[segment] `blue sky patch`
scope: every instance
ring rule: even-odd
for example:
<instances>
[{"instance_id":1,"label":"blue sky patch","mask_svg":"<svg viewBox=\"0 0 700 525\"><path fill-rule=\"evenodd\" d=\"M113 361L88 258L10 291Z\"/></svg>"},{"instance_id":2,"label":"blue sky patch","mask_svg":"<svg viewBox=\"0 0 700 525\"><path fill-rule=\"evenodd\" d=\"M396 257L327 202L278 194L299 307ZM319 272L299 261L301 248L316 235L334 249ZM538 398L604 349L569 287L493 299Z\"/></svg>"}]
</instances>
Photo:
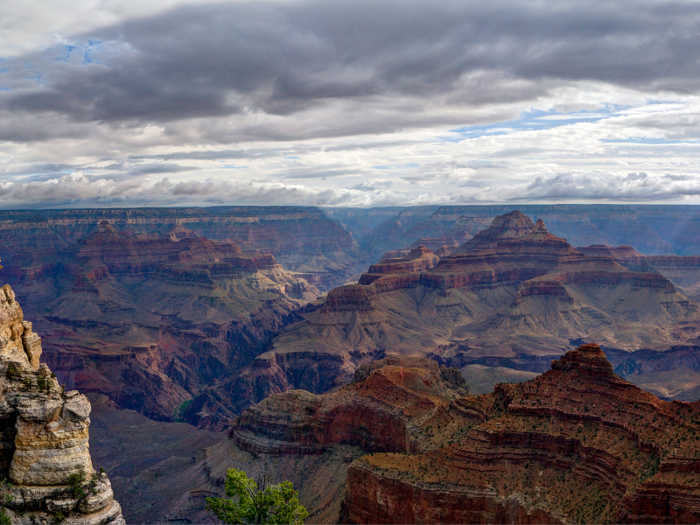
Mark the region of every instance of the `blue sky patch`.
<instances>
[{"instance_id":1,"label":"blue sky patch","mask_svg":"<svg viewBox=\"0 0 700 525\"><path fill-rule=\"evenodd\" d=\"M566 113L559 112L554 110L544 111L540 110L528 111L522 113L519 119L484 125L468 126L447 130L453 135L441 136L439 139L450 142L457 142L468 139L490 136L504 135L518 131L543 130L583 122L595 122L607 118L624 115L623 111L630 106L607 104L595 111L584 110Z\"/></svg>"}]
</instances>

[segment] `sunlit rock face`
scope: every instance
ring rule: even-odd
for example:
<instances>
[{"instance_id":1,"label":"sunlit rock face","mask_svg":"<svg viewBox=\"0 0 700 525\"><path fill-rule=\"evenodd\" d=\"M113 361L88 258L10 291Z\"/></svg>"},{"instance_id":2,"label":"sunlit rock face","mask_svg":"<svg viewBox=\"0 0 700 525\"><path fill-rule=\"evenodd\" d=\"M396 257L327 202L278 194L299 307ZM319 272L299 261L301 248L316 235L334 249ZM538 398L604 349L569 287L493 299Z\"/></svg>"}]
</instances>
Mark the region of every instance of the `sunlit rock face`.
<instances>
[{"instance_id":1,"label":"sunlit rock face","mask_svg":"<svg viewBox=\"0 0 700 525\"><path fill-rule=\"evenodd\" d=\"M552 362L551 370L531 381L517 385L501 384L489 395L456 399L446 410L465 419L459 427L436 426L435 431L447 446L412 454L370 454L349 465L347 489L340 516L342 523L697 523L700 518L700 460L697 456L697 436L700 431L700 403L665 402L617 377L600 346L588 343Z\"/></svg>"},{"instance_id":2,"label":"sunlit rock face","mask_svg":"<svg viewBox=\"0 0 700 525\"><path fill-rule=\"evenodd\" d=\"M0 291L0 444L2 455L0 463L0 475L10 483L1 488L4 506L13 523L52 523L63 518L66 523L95 524L124 524L120 506L114 498L109 479L104 472L97 473L93 467L89 451L90 403L85 396L76 391L65 392L47 365L40 362L42 350L40 337L32 331L32 323L24 321L22 310L11 288L6 284Z\"/></svg>"}]
</instances>

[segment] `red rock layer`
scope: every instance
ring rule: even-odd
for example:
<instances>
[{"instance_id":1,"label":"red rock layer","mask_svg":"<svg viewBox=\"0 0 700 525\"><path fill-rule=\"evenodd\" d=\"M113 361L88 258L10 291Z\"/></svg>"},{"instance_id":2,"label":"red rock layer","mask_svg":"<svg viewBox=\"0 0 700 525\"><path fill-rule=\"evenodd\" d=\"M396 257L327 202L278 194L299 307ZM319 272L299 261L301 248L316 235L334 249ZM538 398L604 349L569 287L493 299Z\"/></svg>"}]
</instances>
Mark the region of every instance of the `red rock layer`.
<instances>
[{"instance_id":1,"label":"red rock layer","mask_svg":"<svg viewBox=\"0 0 700 525\"><path fill-rule=\"evenodd\" d=\"M321 454L329 444L357 445L367 452L393 451L404 452L421 450L423 443L417 436L422 433L416 421L447 424L461 418L461 414L452 415L444 411L449 402L469 392L457 369L440 368L436 362L424 359L391 356L361 367L357 372L354 382L331 394L315 395L303 390L295 390L268 398L243 412L232 425L231 434L239 448L253 452L280 455Z\"/></svg>"},{"instance_id":2,"label":"red rock layer","mask_svg":"<svg viewBox=\"0 0 700 525\"><path fill-rule=\"evenodd\" d=\"M416 272L430 269L437 265L439 258L429 249L422 245L414 248L405 256L400 258L389 258L383 259L380 263L370 266L368 274L378 274L408 272Z\"/></svg>"},{"instance_id":3,"label":"red rock layer","mask_svg":"<svg viewBox=\"0 0 700 525\"><path fill-rule=\"evenodd\" d=\"M697 523L700 519L700 449L697 444L700 430L700 403L663 402L616 376L598 345L585 345L553 362L551 371L520 385L498 385L494 393L476 398L465 398L450 402L453 407L475 406L472 412L480 414L482 422L462 434L449 431L448 445L418 454L374 454L353 462L348 472L348 487L340 518L343 523L601 523L612 522L641 523Z\"/></svg>"}]
</instances>

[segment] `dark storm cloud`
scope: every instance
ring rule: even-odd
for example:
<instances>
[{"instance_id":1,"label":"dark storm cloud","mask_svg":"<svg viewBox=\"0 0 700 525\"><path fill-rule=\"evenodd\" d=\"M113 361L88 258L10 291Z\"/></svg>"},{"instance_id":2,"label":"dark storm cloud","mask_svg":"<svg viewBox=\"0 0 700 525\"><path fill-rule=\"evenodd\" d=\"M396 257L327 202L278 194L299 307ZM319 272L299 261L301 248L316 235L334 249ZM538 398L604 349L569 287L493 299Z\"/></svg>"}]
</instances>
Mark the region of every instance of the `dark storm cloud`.
<instances>
[{"instance_id":1,"label":"dark storm cloud","mask_svg":"<svg viewBox=\"0 0 700 525\"><path fill-rule=\"evenodd\" d=\"M341 100L355 101L367 97L415 97L451 105L472 105L529 100L567 82L586 80L601 81L648 91L696 92L700 75L700 63L697 59L700 3L597 2L439 2L373 0L345 2L309 1L286 4L221 4L179 8L154 17L126 21L116 26L72 37L78 50L71 56L63 48L5 61L0 106L18 114L58 113L76 121L99 121L121 126L125 123L168 122L191 118L261 113L287 115ZM360 124L353 132L389 130L394 124L378 115ZM330 137L337 131L321 128L315 133ZM274 129L270 129L258 138L275 138Z\"/></svg>"}]
</instances>

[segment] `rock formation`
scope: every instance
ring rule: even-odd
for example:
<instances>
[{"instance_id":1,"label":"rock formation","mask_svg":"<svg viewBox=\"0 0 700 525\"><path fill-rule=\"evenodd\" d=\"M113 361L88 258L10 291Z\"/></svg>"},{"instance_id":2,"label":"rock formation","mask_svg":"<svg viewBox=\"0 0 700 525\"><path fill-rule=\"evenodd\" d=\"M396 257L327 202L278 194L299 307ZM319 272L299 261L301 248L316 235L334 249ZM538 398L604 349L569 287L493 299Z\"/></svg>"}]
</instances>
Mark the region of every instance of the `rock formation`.
<instances>
[{"instance_id":1,"label":"rock formation","mask_svg":"<svg viewBox=\"0 0 700 525\"><path fill-rule=\"evenodd\" d=\"M367 455L351 464L348 473L347 490L341 513L341 523L694 523L700 520L700 462L696 443L700 428L700 403L663 402L616 376L598 345L584 345L553 362L551 371L520 385L501 384L490 395L452 400L445 410L464 420L456 427L430 426L446 445L411 454L388 453Z\"/></svg>"},{"instance_id":2,"label":"rock formation","mask_svg":"<svg viewBox=\"0 0 700 525\"><path fill-rule=\"evenodd\" d=\"M356 371L353 382L337 392L316 396L304 390L296 390L268 398L244 411L236 420L230 432L239 448L259 454L288 455L321 454L329 444L355 445L367 452L421 450L424 445L414 434L420 434L420 426L444 416L441 411L450 401L467 394L469 389L457 369L441 367L435 362L426 359L391 356L384 359L365 364Z\"/></svg>"},{"instance_id":3,"label":"rock formation","mask_svg":"<svg viewBox=\"0 0 700 525\"><path fill-rule=\"evenodd\" d=\"M550 233L541 218L536 223L517 210L494 219L492 225L443 258L434 267L421 270L422 260L432 265L435 259L427 260L428 251L390 254L360 277L358 284L332 289L322 307L305 312L305 320L290 326L274 339L271 346L243 372L250 384L266 384L269 394L299 387L319 393L350 380L356 367L387 352L439 358L443 363L461 368L473 365L497 366L531 372L545 372L549 360L576 346L581 338L629 352L644 347L663 351L682 344L694 344L700 329L700 306L678 291L672 283L652 267L629 269L607 253L580 253L565 240Z\"/></svg>"},{"instance_id":4,"label":"rock formation","mask_svg":"<svg viewBox=\"0 0 700 525\"><path fill-rule=\"evenodd\" d=\"M105 471L95 472L89 453L88 431L91 407L86 397L74 390L65 392L47 365L40 362L42 351L40 338L33 331L32 323L24 320L23 313L11 288L7 284L0 289L0 380L2 391L0 402L1 469L2 483L0 488L2 511L15 523L27 523L124 524L119 504L114 500L110 483Z\"/></svg>"},{"instance_id":5,"label":"rock formation","mask_svg":"<svg viewBox=\"0 0 700 525\"><path fill-rule=\"evenodd\" d=\"M700 296L700 256L659 255L648 256L637 252L633 247L625 245L614 247L609 247L605 245L593 245L576 249L582 253L589 255L607 256L612 257L619 263L632 271L645 272L658 272L671 281L683 293L689 297L696 299Z\"/></svg>"},{"instance_id":6,"label":"rock formation","mask_svg":"<svg viewBox=\"0 0 700 525\"><path fill-rule=\"evenodd\" d=\"M247 254L231 241L214 242L178 225L163 234L132 234L117 231L108 221L101 221L93 235L79 241L64 253L60 265L41 277L31 274L19 276L17 288L33 307L35 323L44 335L45 359L68 388L107 395L121 407L136 409L150 417L162 420L183 419L202 426L214 426L262 397L241 396L220 383L230 380L237 370L249 363L279 329L296 318L296 311L319 295L319 291L298 274L284 270L271 254ZM10 273L18 271L8 265Z\"/></svg>"},{"instance_id":7,"label":"rock formation","mask_svg":"<svg viewBox=\"0 0 700 525\"><path fill-rule=\"evenodd\" d=\"M390 257L382 259L379 263L370 266L368 273L373 274L411 272L417 272L430 269L437 265L439 258L429 249L422 245L420 245L410 250L406 255L401 257L391 258Z\"/></svg>"}]
</instances>

